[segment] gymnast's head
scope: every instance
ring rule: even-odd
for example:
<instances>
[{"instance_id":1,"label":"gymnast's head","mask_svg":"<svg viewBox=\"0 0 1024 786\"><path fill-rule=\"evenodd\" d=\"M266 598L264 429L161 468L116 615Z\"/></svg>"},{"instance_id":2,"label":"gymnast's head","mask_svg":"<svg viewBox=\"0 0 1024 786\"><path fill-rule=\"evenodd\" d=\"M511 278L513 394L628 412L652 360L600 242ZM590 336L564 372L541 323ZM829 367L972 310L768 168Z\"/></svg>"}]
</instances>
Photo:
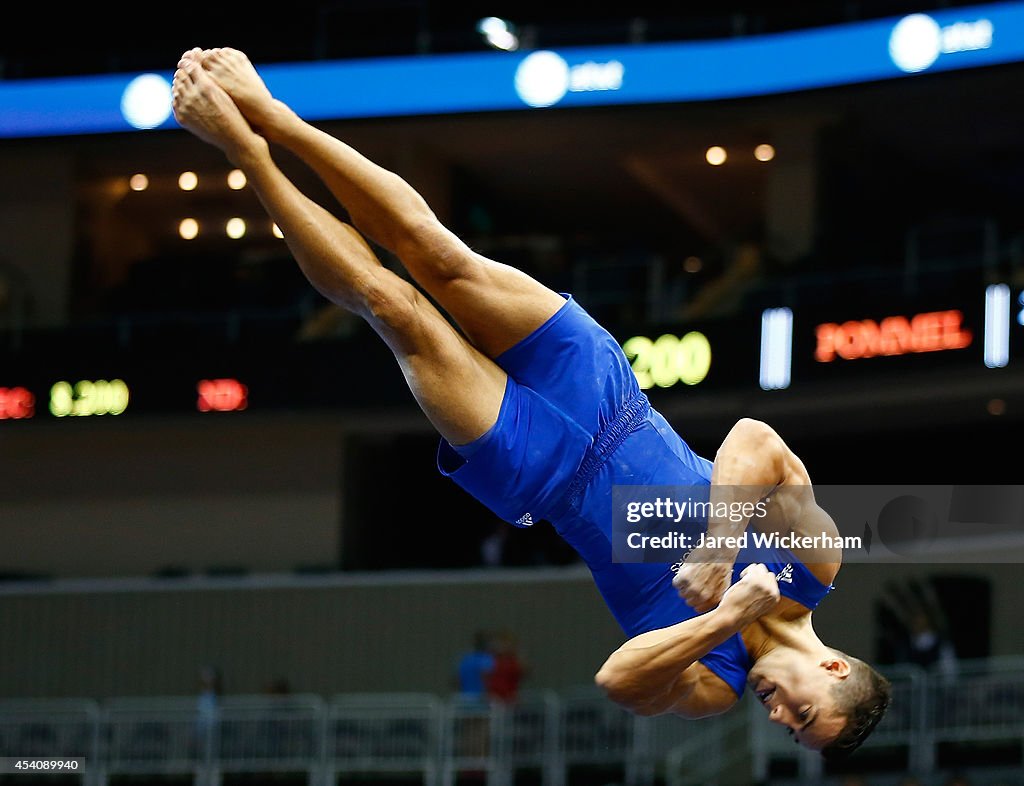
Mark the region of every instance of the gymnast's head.
<instances>
[{"instance_id":1,"label":"gymnast's head","mask_svg":"<svg viewBox=\"0 0 1024 786\"><path fill-rule=\"evenodd\" d=\"M797 743L820 752L826 760L838 760L847 757L868 738L887 710L891 695L891 685L885 677L863 661L831 648L813 654L782 646L757 659L748 676L748 682L759 700L768 710L770 720L785 727Z\"/></svg>"}]
</instances>

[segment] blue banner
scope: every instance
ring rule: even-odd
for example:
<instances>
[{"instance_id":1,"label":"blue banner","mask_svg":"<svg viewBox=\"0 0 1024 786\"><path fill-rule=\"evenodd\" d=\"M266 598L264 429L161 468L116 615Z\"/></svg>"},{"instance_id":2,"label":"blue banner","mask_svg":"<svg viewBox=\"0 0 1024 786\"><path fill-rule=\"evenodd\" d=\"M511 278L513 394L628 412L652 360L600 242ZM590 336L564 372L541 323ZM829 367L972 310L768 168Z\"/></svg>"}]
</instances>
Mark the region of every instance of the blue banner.
<instances>
[{"instance_id":1,"label":"blue banner","mask_svg":"<svg viewBox=\"0 0 1024 786\"><path fill-rule=\"evenodd\" d=\"M974 6L817 29L715 41L571 48L554 51L472 53L257 66L273 92L308 120L424 115L586 106L715 100L780 93L899 78L921 73L963 69L1024 61L1024 2ZM170 112L170 71L159 73L0 82L0 137L50 136L178 128Z\"/></svg>"}]
</instances>

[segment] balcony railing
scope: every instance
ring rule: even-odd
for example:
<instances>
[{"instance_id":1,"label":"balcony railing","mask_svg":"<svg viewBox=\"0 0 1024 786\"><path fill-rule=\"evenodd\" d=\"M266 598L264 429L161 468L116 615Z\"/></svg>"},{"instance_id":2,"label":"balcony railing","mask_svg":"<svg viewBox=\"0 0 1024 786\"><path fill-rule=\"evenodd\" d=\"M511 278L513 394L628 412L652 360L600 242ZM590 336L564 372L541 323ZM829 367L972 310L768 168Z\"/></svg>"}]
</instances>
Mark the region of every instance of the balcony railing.
<instances>
[{"instance_id":1,"label":"balcony railing","mask_svg":"<svg viewBox=\"0 0 1024 786\"><path fill-rule=\"evenodd\" d=\"M112 777L182 775L203 786L217 785L226 774L303 773L311 786L325 786L368 774L418 779L426 786L451 786L466 772L484 773L489 786L509 786L520 772L530 772L548 786L564 786L578 767L614 769L628 786L645 786L661 779L672 786L715 783L725 771L743 770L752 782L766 782L779 764L788 762L795 782L816 783L826 774L821 756L793 745L783 729L765 721L763 708L747 696L731 713L698 721L669 716L645 718L628 714L591 688L559 692L533 691L510 706L416 693L338 695L328 700L315 695L224 697L214 714L204 713L192 697L16 701L0 702L0 757L77 757L86 762L79 774L86 786L104 786ZM955 673L928 673L912 667L886 669L894 687L891 709L857 756L896 750L900 769L923 775L937 771L940 746L950 743L1019 743L1024 737L1024 657L963 662Z\"/></svg>"}]
</instances>

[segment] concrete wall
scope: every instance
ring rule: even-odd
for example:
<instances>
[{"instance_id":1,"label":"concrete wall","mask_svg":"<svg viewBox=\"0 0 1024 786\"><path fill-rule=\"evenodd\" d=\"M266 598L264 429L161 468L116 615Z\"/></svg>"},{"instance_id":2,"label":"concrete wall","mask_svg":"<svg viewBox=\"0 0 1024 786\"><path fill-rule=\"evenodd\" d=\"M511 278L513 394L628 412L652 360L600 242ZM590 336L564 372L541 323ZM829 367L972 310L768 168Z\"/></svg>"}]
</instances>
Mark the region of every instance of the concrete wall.
<instances>
[{"instance_id":1,"label":"concrete wall","mask_svg":"<svg viewBox=\"0 0 1024 786\"><path fill-rule=\"evenodd\" d=\"M208 662L221 666L229 693L259 693L274 677L285 676L295 690L328 694L356 691L427 691L444 693L450 690L454 663L477 629L515 632L530 670L526 685L540 689L589 684L596 669L623 638L583 567L559 568L387 573L323 577L279 577L262 582L222 579L222 586L186 579L89 586L77 588L0 591L0 628L4 665L0 672L0 697L155 695L188 695L195 691L198 668ZM871 661L874 647L873 604L887 579L927 575L935 566L850 565L841 572L837 588L814 614L814 627L824 642ZM1024 654L1024 636L1017 613L1024 600L1016 565L976 565L956 571L990 577L993 589L993 655Z\"/></svg>"},{"instance_id":2,"label":"concrete wall","mask_svg":"<svg viewBox=\"0 0 1024 786\"><path fill-rule=\"evenodd\" d=\"M259 693L274 677L285 676L294 690L324 694L354 691L449 691L457 658L471 642L474 631L507 629L517 635L530 669L528 684L534 687L586 684L621 637L588 578L573 568L547 570L514 580L496 580L473 573L323 581L305 588L295 582L284 588L188 589L188 579L181 588L0 595L0 621L4 666L0 671L0 697L156 695L188 695L196 689L199 666L210 662L222 668L228 693Z\"/></svg>"},{"instance_id":3,"label":"concrete wall","mask_svg":"<svg viewBox=\"0 0 1024 786\"><path fill-rule=\"evenodd\" d=\"M133 420L85 419L48 423L27 422L5 430L0 465L0 572L71 577L145 575L172 566L195 572L218 566L239 566L251 571L289 571L300 565L336 563L339 554L341 431L331 420L279 417L266 421L246 415L243 420L214 415L178 421L148 421L142 428Z\"/></svg>"}]
</instances>

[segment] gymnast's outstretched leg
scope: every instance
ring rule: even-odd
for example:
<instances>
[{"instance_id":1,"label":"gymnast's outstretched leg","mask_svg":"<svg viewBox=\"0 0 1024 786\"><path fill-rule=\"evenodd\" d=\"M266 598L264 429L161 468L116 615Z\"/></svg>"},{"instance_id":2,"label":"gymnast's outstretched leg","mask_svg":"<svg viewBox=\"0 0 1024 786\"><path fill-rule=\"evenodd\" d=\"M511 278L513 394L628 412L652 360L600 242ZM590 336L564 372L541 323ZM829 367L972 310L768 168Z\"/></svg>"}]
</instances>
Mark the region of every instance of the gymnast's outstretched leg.
<instances>
[{"instance_id":1,"label":"gymnast's outstretched leg","mask_svg":"<svg viewBox=\"0 0 1024 786\"><path fill-rule=\"evenodd\" d=\"M172 82L173 107L176 120L197 137L220 148L234 165L241 169L268 213L281 229L290 250L308 279L324 296L364 318L392 350L419 405L441 435L453 445L467 444L484 434L496 422L506 383L506 374L459 334L417 288L384 267L359 232L301 193L273 162L267 140L253 129L233 100L201 66L199 49L184 54Z\"/></svg>"},{"instance_id":2,"label":"gymnast's outstretched leg","mask_svg":"<svg viewBox=\"0 0 1024 786\"><path fill-rule=\"evenodd\" d=\"M420 195L398 175L375 164L348 145L303 121L286 104L274 99L246 56L236 49L224 48L203 51L200 56L204 68L235 102L245 117L262 135L296 154L317 173L347 210L353 222L362 233L397 255L416 281L449 313L474 345L492 359L531 334L565 304L564 299L523 272L479 255L443 226Z\"/></svg>"}]
</instances>

